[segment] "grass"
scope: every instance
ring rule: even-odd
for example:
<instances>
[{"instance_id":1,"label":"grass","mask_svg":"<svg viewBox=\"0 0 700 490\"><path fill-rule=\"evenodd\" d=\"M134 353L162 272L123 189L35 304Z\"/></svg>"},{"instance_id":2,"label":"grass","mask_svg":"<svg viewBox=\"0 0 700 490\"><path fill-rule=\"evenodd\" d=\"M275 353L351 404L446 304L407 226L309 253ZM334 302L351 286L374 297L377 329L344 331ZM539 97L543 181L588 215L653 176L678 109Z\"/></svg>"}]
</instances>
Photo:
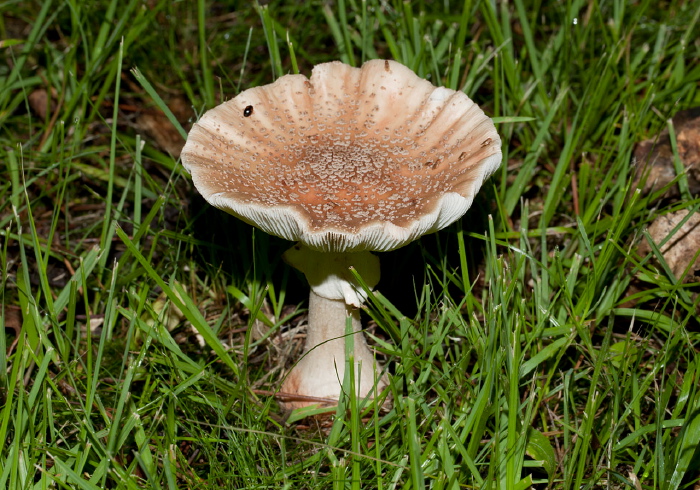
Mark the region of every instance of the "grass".
<instances>
[{"instance_id":1,"label":"grass","mask_svg":"<svg viewBox=\"0 0 700 490\"><path fill-rule=\"evenodd\" d=\"M333 4L276 2L254 7L245 2L96 1L5 2L0 24L0 262L0 488L436 488L626 488L663 489L694 488L700 478L700 326L698 284L683 284L673 276L657 246L644 255L637 249L654 217L679 209L698 210L700 203L677 166L682 201L635 189L634 143L656 137L676 111L700 105L700 8L693 2L567 2L418 2L341 0ZM462 222L382 258L384 277L364 316L374 344L391 369L392 411L378 411L369 403L349 397L327 416L284 419L273 396L296 346L279 340L303 318L306 284L279 259L289 244L261 233L201 203L163 134L182 144L182 133L203 111L245 89L335 58L356 65L375 57L396 59L435 83L465 91L497 119L505 160ZM187 111L169 110L182 98Z\"/></svg>"}]
</instances>

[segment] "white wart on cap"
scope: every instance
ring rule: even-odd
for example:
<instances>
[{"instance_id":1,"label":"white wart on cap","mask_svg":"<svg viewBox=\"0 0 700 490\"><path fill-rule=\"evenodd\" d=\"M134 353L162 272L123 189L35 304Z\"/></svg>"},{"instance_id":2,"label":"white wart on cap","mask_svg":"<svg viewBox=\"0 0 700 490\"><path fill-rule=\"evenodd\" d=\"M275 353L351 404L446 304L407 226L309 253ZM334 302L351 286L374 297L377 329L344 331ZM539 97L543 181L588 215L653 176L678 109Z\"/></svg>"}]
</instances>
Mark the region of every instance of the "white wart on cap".
<instances>
[{"instance_id":1,"label":"white wart on cap","mask_svg":"<svg viewBox=\"0 0 700 490\"><path fill-rule=\"evenodd\" d=\"M212 204L273 235L300 242L313 249L332 252L385 251L399 248L424 234L434 232L454 222L465 213L483 182L501 163L500 139L490 118L464 93L433 85L396 61L372 60L357 69L336 61L315 66L309 79L302 75L286 75L269 85L246 90L233 99L207 112L191 130L181 158L200 193Z\"/></svg>"}]
</instances>

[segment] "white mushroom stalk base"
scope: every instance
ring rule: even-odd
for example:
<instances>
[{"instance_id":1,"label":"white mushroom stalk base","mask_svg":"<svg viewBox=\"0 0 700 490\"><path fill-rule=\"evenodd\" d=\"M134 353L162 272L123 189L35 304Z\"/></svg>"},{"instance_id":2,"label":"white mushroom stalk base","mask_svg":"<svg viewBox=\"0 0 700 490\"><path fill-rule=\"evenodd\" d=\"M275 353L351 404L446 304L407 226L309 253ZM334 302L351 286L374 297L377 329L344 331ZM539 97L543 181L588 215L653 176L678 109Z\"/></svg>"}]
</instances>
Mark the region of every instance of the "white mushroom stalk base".
<instances>
[{"instance_id":1,"label":"white mushroom stalk base","mask_svg":"<svg viewBox=\"0 0 700 490\"><path fill-rule=\"evenodd\" d=\"M352 344L355 394L360 398L365 398L381 391L387 385L387 380L367 345L361 326L359 308L366 298L366 292L358 284L349 270L354 268L370 290L379 282L379 258L369 252L322 252L311 249L298 243L284 254L284 259L291 265L304 273L311 287L309 303L307 333L304 354L286 378L281 388L283 407L290 409L317 404L335 404L343 394L346 373L350 361L346 355L346 347ZM348 318L352 329L346 330Z\"/></svg>"},{"instance_id":2,"label":"white mushroom stalk base","mask_svg":"<svg viewBox=\"0 0 700 490\"><path fill-rule=\"evenodd\" d=\"M318 404L334 405L342 395L346 369L349 365L346 356L346 342L352 342L355 373L354 383L357 397L361 399L373 394L378 393L387 385L387 378L381 376L381 368L377 364L361 330L359 309L345 304L343 300L331 300L318 295L312 290L310 294L307 335L304 354L286 378L280 390L285 396L281 403L285 409L291 409ZM346 319L351 318L352 328L352 340L346 337Z\"/></svg>"}]
</instances>

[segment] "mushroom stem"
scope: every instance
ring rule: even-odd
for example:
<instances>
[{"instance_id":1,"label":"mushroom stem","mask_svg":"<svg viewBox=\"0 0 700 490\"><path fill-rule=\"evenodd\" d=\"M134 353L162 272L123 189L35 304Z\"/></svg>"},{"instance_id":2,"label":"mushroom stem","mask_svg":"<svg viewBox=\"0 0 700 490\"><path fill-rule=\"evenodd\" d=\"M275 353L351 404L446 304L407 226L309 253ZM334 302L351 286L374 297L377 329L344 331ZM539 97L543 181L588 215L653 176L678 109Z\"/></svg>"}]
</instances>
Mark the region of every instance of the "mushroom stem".
<instances>
[{"instance_id":1,"label":"mushroom stem","mask_svg":"<svg viewBox=\"0 0 700 490\"><path fill-rule=\"evenodd\" d=\"M366 343L361 327L359 308L366 298L366 293L355 280L349 270L350 266L359 273L368 288L373 288L379 280L379 258L367 251L350 253L319 252L299 243L284 253L284 259L291 265L304 273L311 287L309 303L307 334L304 355L288 375L280 390L288 395L297 395L297 398L282 403L285 408L295 408L319 403L319 400L304 397L322 398L332 404L340 398L346 367L346 342L352 340L355 371L355 384L357 396L364 398L372 392L376 381L378 390L382 389L387 382ZM351 319L352 339L346 339L346 320Z\"/></svg>"},{"instance_id":2,"label":"mushroom stem","mask_svg":"<svg viewBox=\"0 0 700 490\"><path fill-rule=\"evenodd\" d=\"M379 370L375 368L376 362L361 331L359 309L346 305L344 301L328 299L318 295L312 289L310 293L307 334L304 354L291 371L280 389L286 395L298 395L297 400L292 397L283 403L286 408L291 409L322 402L314 399L325 399L330 405L338 400L343 392L342 385L348 361L346 357L346 342L353 341L353 360L355 368L355 384L357 397L364 398L373 391ZM353 339L346 339L346 323L348 316L351 320ZM381 390L386 384L386 378L383 377L377 381L377 391Z\"/></svg>"}]
</instances>

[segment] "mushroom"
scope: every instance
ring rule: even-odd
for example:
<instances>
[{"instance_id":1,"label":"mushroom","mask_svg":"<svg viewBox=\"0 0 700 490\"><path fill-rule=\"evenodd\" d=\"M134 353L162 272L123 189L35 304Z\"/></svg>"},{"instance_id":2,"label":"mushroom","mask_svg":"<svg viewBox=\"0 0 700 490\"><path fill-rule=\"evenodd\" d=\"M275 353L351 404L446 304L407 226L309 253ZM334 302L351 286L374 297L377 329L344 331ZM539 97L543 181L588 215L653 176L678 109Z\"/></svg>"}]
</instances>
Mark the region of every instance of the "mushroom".
<instances>
[{"instance_id":1,"label":"mushroom","mask_svg":"<svg viewBox=\"0 0 700 490\"><path fill-rule=\"evenodd\" d=\"M370 290L379 282L379 258L370 251L390 251L447 226L464 215L484 180L501 164L500 139L490 118L464 93L433 85L395 61L373 60L356 69L337 61L314 66L311 77L289 74L266 86L251 88L206 113L191 130L181 156L184 167L191 173L195 186L209 203L273 235L297 242L284 256L286 261L303 272L311 286L305 354L286 377L281 389L287 409L318 403L309 397L337 401L341 395L346 363L346 325L352 325L356 395L367 398L388 383L361 333L359 309L367 297L349 269L354 268Z\"/></svg>"}]
</instances>

